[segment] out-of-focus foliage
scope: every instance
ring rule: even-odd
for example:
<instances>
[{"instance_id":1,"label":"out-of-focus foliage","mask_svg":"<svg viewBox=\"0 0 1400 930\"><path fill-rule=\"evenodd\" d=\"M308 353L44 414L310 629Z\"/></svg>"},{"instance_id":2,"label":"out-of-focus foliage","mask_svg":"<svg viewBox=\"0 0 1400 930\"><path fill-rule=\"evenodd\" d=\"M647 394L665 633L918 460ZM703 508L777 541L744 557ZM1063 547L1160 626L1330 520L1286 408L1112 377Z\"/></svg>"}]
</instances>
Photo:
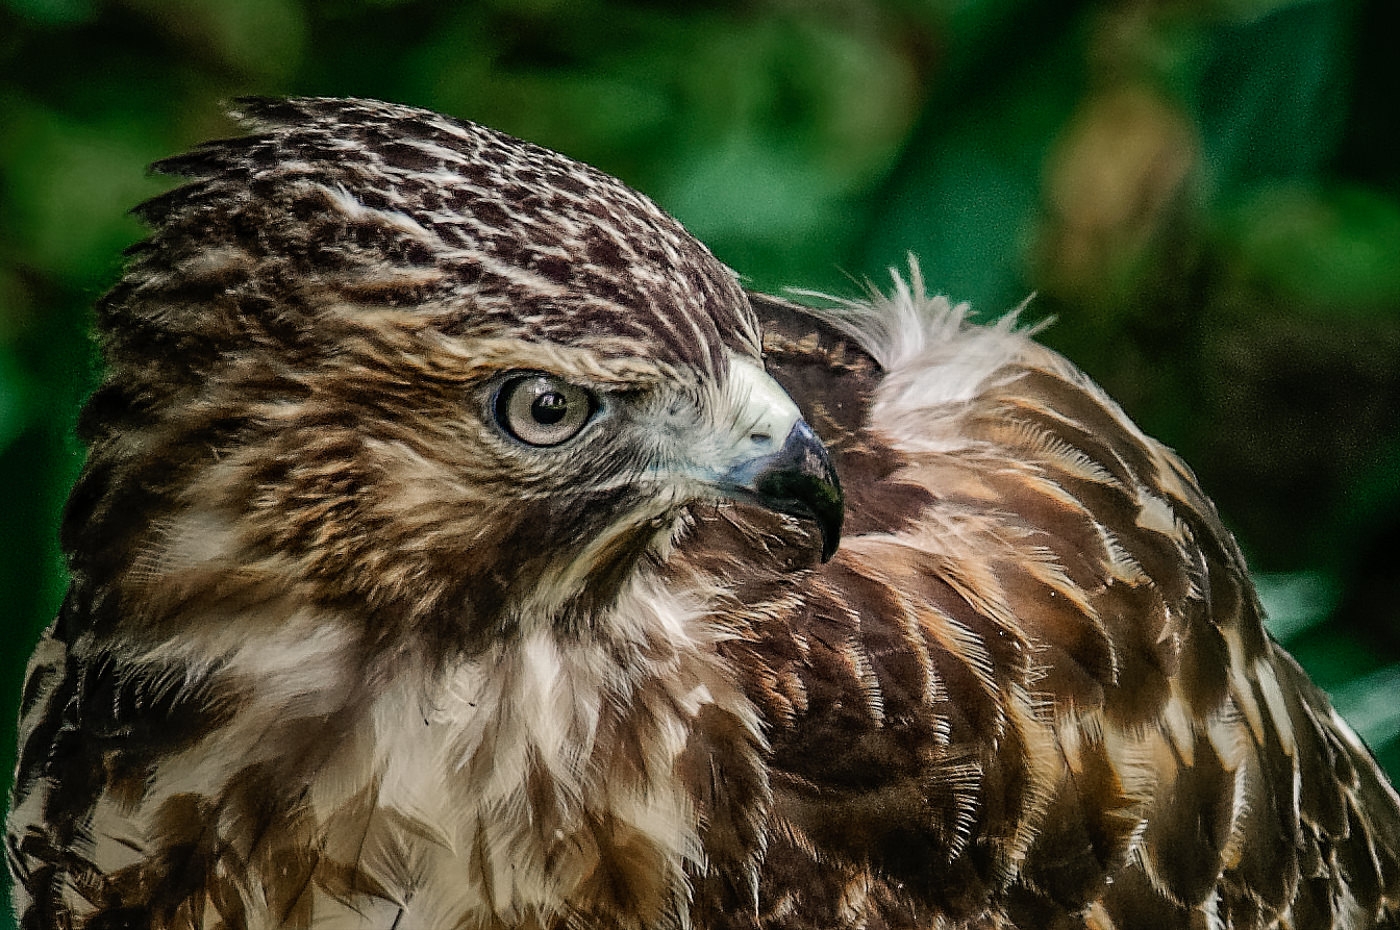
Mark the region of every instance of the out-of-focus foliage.
<instances>
[{"instance_id":1,"label":"out-of-focus foliage","mask_svg":"<svg viewBox=\"0 0 1400 930\"><path fill-rule=\"evenodd\" d=\"M91 303L120 271L120 250L141 235L126 209L171 183L144 175L147 162L232 130L218 102L243 93L373 95L479 120L591 162L652 195L758 287L802 286L846 294L915 253L935 286L994 315L1037 293L1027 315L1058 318L1044 337L1094 374L1147 427L1191 460L1255 565L1278 632L1357 723L1393 774L1400 775L1400 487L1400 68L1392 46L1400 21L1395 0L749 0L689 3L528 0L452 4L421 0L0 0L0 503L3 720L0 766L9 769L14 701L30 641L53 613L65 582L54 532L63 497L82 459L71 433L75 409L95 378L95 355L85 335Z\"/></svg>"}]
</instances>

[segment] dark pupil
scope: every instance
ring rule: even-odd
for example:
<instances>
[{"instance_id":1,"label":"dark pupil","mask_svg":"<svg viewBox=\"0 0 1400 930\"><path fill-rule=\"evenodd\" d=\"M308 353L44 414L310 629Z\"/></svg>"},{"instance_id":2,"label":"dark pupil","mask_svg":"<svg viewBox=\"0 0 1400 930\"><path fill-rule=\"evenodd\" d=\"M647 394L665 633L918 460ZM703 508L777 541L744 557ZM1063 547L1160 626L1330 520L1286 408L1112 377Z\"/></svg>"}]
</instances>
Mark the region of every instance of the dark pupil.
<instances>
[{"instance_id":1,"label":"dark pupil","mask_svg":"<svg viewBox=\"0 0 1400 930\"><path fill-rule=\"evenodd\" d=\"M565 415L567 411L567 401L562 394L555 392L548 392L540 395L532 402L531 413L536 422L545 425L551 425L559 422Z\"/></svg>"}]
</instances>

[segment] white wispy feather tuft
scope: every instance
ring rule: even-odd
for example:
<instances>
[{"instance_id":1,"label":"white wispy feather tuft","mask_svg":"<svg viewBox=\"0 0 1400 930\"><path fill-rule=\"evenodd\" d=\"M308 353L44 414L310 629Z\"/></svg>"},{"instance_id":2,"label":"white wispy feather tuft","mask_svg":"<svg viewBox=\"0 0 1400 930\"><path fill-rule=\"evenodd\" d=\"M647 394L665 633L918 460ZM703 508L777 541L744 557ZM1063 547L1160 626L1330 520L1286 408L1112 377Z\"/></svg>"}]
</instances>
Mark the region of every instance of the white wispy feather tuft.
<instances>
[{"instance_id":1,"label":"white wispy feather tuft","mask_svg":"<svg viewBox=\"0 0 1400 930\"><path fill-rule=\"evenodd\" d=\"M1014 335L1024 338L1032 336L1044 328L1044 323L1018 328L1019 317L1029 303L1029 299L987 327L971 323L971 305L967 302L954 303L945 295L928 293L917 257L909 253L907 276L896 267L890 266L891 288L887 293L867 279L864 297L849 298L806 289L789 289L789 293L818 301L819 305L808 308L812 313L853 338L889 373L897 372L920 359L929 351L941 351L956 342L964 350L967 337L984 336L987 343L1021 342L998 337Z\"/></svg>"},{"instance_id":2,"label":"white wispy feather tuft","mask_svg":"<svg viewBox=\"0 0 1400 930\"><path fill-rule=\"evenodd\" d=\"M964 443L956 430L940 430L938 420L981 394L993 377L1016 377L1024 369L1012 364L1032 356L1042 360L1048 353L1031 339L1046 324L1018 325L1026 302L987 325L972 322L970 303L953 303L944 295L929 295L917 258L910 254L907 275L891 267L892 288L887 293L868 283L865 297L843 298L812 291L791 292L825 303L809 310L816 316L852 338L880 364L885 373L871 408L871 422L902 448L943 449Z\"/></svg>"}]
</instances>

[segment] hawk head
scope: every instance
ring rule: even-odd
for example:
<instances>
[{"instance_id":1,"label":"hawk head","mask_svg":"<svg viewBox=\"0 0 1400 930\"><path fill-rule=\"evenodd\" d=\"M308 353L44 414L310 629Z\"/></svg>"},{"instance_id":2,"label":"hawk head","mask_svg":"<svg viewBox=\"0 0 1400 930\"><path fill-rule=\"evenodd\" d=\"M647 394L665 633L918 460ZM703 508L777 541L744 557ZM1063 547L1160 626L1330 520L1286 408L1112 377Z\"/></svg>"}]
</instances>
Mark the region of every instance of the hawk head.
<instances>
[{"instance_id":1,"label":"hawk head","mask_svg":"<svg viewBox=\"0 0 1400 930\"><path fill-rule=\"evenodd\" d=\"M585 166L498 133L421 111L362 100L247 102L252 133L158 165L190 182L140 209L154 231L98 311L108 371L81 424L91 451L64 518L70 594L29 664L6 852L23 926L191 928L354 926L644 930L727 927L1394 926L1399 799L1360 742L1265 632L1239 551L1183 463L1139 431L1083 374L1006 322L981 328L914 280L892 294L816 312L744 292L724 265L645 198ZM840 454L852 509L847 545L831 565L844 508L828 453L774 377L792 388Z\"/></svg>"},{"instance_id":2,"label":"hawk head","mask_svg":"<svg viewBox=\"0 0 1400 930\"><path fill-rule=\"evenodd\" d=\"M842 516L841 493L827 453L790 398L762 368L758 323L733 273L651 201L593 169L495 131L404 107L354 100L247 101L239 114L256 132L157 165L191 182L139 208L155 234L135 249L132 269L98 309L110 372L84 418L93 458L66 521L75 572L146 587L120 592L106 612L158 627L187 615L188 598L207 598L210 573L232 571L217 587L295 584L319 603L349 600L369 605L384 632L406 623L451 638L480 639L534 623L580 626L607 604L641 561L663 555L696 503L737 498L812 522L825 558L836 548ZM158 517L144 528L124 518L137 508ZM97 563L125 557L132 572Z\"/></svg>"}]
</instances>

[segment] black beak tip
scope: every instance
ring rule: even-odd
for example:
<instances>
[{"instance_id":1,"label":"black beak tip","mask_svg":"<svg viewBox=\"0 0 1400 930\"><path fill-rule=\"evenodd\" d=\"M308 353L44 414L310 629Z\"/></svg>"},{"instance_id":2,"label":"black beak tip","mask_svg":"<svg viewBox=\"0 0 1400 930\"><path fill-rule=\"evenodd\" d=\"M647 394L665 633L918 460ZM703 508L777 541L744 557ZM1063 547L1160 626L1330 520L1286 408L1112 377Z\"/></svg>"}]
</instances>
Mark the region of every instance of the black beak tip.
<instances>
[{"instance_id":1,"label":"black beak tip","mask_svg":"<svg viewBox=\"0 0 1400 930\"><path fill-rule=\"evenodd\" d=\"M792 428L782 447L757 477L753 487L760 500L776 511L814 520L821 535L821 561L828 562L839 548L844 512L844 499L837 474L824 445L806 422L800 419Z\"/></svg>"}]
</instances>

